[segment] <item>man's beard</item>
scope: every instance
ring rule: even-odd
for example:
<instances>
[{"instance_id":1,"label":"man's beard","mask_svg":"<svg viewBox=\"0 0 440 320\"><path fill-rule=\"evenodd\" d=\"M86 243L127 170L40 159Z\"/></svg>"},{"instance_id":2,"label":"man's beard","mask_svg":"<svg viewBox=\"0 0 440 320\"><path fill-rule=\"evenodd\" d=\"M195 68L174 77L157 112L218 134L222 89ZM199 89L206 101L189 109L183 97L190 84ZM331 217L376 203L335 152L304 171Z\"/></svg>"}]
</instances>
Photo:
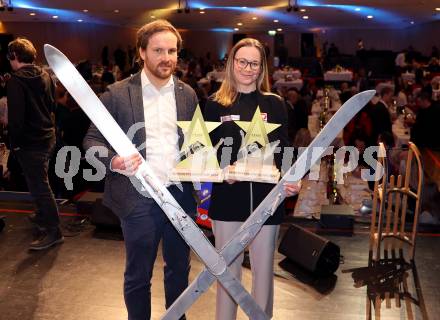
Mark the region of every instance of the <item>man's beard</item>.
<instances>
[{"instance_id":1,"label":"man's beard","mask_svg":"<svg viewBox=\"0 0 440 320\"><path fill-rule=\"evenodd\" d=\"M173 73L175 69L176 65L173 63L172 62L168 63L161 63L156 66L152 65L148 62L146 64L147 69L150 71L151 75L152 74L158 78L162 79L166 79L170 77ZM164 72L160 71L161 66L162 67L165 66L169 68L169 71Z\"/></svg>"}]
</instances>

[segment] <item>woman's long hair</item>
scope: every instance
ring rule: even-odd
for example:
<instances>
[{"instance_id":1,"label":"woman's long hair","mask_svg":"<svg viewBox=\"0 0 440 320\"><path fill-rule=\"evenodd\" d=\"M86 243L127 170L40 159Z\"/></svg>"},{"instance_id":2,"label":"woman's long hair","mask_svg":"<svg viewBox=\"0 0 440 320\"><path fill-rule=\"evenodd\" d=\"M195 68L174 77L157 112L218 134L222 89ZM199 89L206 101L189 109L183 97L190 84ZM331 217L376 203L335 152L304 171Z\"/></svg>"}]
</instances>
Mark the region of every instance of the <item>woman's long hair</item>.
<instances>
[{"instance_id":1,"label":"woman's long hair","mask_svg":"<svg viewBox=\"0 0 440 320\"><path fill-rule=\"evenodd\" d=\"M270 87L268 77L268 70L266 58L265 49L261 43L257 40L252 38L244 38L237 43L231 50L227 61L225 78L219 89L214 95L214 101L215 101L226 107L230 107L237 97L238 93L237 86L234 75L234 63L236 52L243 47L256 47L260 53L261 63L261 67L256 86L257 90L261 92L270 92Z\"/></svg>"}]
</instances>

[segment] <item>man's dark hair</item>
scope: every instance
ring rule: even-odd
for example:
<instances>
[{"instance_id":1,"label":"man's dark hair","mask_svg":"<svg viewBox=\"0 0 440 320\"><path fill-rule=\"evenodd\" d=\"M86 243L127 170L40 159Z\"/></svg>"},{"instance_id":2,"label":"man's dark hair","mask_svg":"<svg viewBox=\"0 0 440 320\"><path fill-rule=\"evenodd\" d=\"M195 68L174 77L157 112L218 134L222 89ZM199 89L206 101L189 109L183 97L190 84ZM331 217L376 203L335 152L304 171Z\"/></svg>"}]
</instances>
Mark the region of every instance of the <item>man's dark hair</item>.
<instances>
[{"instance_id":1,"label":"man's dark hair","mask_svg":"<svg viewBox=\"0 0 440 320\"><path fill-rule=\"evenodd\" d=\"M32 42L25 38L17 38L8 44L8 59L11 60L17 59L20 63L32 63L36 60L37 52Z\"/></svg>"},{"instance_id":2,"label":"man's dark hair","mask_svg":"<svg viewBox=\"0 0 440 320\"><path fill-rule=\"evenodd\" d=\"M287 92L294 91L295 92L299 95L300 95L300 91L295 87L289 87L287 90Z\"/></svg>"},{"instance_id":3,"label":"man's dark hair","mask_svg":"<svg viewBox=\"0 0 440 320\"><path fill-rule=\"evenodd\" d=\"M139 54L139 48L146 49L148 45L149 39L155 34L161 32L168 31L172 33L176 36L177 40L177 50L180 51L182 43L182 39L179 33L176 28L167 21L162 19L160 19L147 24L146 24L138 30L137 35L137 42L136 44L137 54Z\"/></svg>"}]
</instances>

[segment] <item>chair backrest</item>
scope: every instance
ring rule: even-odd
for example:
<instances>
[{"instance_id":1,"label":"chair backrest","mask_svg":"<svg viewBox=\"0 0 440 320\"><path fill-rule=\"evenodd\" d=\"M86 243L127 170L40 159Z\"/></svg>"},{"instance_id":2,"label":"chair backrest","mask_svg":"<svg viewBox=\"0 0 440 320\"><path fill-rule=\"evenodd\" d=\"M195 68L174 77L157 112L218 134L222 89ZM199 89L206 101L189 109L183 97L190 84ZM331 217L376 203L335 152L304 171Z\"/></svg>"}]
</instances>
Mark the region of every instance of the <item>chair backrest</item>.
<instances>
[{"instance_id":1,"label":"chair backrest","mask_svg":"<svg viewBox=\"0 0 440 320\"><path fill-rule=\"evenodd\" d=\"M394 197L394 201L389 204L394 204L393 212L394 216L393 221L394 226L392 232L394 236L407 243L411 246L410 257L411 261L414 257L415 245L419 217L420 213L424 179L424 175L422 159L420 152L416 145L411 142L409 144L408 155L406 159L405 171L404 176L400 175L397 176L397 180L392 176L393 182L390 178L390 186L388 189L389 199ZM408 205L408 200L411 199L414 203L414 209L412 226L408 232L404 229L407 223ZM391 186L392 183L396 185ZM388 213L387 215L387 222L388 220Z\"/></svg>"},{"instance_id":2,"label":"chair backrest","mask_svg":"<svg viewBox=\"0 0 440 320\"><path fill-rule=\"evenodd\" d=\"M415 242L418 224L418 220L421 209L421 203L424 178L423 164L420 152L415 144L410 141L408 153L406 160L405 170L404 175L400 174L396 177L391 175L388 186L387 195L385 233L384 237L391 237L396 238L410 245L409 259L413 260L415 249ZM405 228L407 224L408 204L409 198L414 202L414 209L412 226L408 232ZM399 244L399 249L402 247Z\"/></svg>"},{"instance_id":3,"label":"chair backrest","mask_svg":"<svg viewBox=\"0 0 440 320\"><path fill-rule=\"evenodd\" d=\"M377 156L377 165L375 169L375 180L373 192L373 197L370 234L370 242L369 246L371 255L374 249L375 255L375 259L380 259L380 241L375 242L375 234L382 234L382 226L383 216L385 213L385 201L387 186L388 165L388 161L386 157L386 150L383 143L379 143L379 150Z\"/></svg>"}]
</instances>

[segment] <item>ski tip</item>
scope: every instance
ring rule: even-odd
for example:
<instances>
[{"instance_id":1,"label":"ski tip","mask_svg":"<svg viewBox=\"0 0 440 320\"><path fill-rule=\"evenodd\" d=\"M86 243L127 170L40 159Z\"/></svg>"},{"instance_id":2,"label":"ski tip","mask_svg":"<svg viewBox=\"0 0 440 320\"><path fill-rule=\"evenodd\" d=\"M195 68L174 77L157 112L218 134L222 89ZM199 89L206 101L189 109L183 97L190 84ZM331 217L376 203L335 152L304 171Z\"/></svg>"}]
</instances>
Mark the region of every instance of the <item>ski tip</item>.
<instances>
[{"instance_id":1,"label":"ski tip","mask_svg":"<svg viewBox=\"0 0 440 320\"><path fill-rule=\"evenodd\" d=\"M46 57L47 60L47 57L57 55L63 55L60 50L51 45L46 43L44 46L44 54Z\"/></svg>"},{"instance_id":2,"label":"ski tip","mask_svg":"<svg viewBox=\"0 0 440 320\"><path fill-rule=\"evenodd\" d=\"M54 51L55 47L51 46L53 45L48 44L44 44L44 52L46 56L52 52Z\"/></svg>"},{"instance_id":3,"label":"ski tip","mask_svg":"<svg viewBox=\"0 0 440 320\"><path fill-rule=\"evenodd\" d=\"M44 54L47 61L50 67L52 68L57 64L63 61L68 60L66 56L59 50L55 47L49 44L44 44Z\"/></svg>"},{"instance_id":4,"label":"ski tip","mask_svg":"<svg viewBox=\"0 0 440 320\"><path fill-rule=\"evenodd\" d=\"M47 44L44 44L44 53L45 57L49 64L50 66L53 59L51 58L55 56L56 56L58 52L58 49L57 49L51 45Z\"/></svg>"},{"instance_id":5,"label":"ski tip","mask_svg":"<svg viewBox=\"0 0 440 320\"><path fill-rule=\"evenodd\" d=\"M361 95L365 97L365 98L369 97L369 101L372 97L376 95L376 90L372 89L373 90L366 90L359 93L357 94L360 95Z\"/></svg>"},{"instance_id":6,"label":"ski tip","mask_svg":"<svg viewBox=\"0 0 440 320\"><path fill-rule=\"evenodd\" d=\"M375 95L376 94L376 90L367 90L358 93L350 98L347 102L351 100L356 100L357 102L363 106L367 104Z\"/></svg>"}]
</instances>

